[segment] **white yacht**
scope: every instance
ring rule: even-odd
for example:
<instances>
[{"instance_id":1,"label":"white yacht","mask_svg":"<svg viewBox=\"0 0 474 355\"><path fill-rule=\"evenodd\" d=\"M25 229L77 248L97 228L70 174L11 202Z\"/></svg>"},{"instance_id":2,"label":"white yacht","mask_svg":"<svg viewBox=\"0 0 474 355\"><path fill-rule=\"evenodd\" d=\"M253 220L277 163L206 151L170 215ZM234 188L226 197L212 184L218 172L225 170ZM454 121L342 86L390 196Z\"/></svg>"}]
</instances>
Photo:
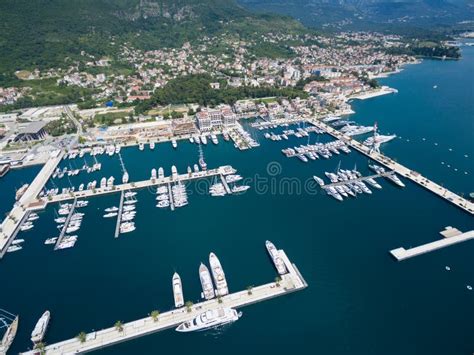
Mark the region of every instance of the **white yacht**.
<instances>
[{"instance_id":1,"label":"white yacht","mask_svg":"<svg viewBox=\"0 0 474 355\"><path fill-rule=\"evenodd\" d=\"M151 180L155 180L157 177L157 171L154 167L151 171Z\"/></svg>"},{"instance_id":2,"label":"white yacht","mask_svg":"<svg viewBox=\"0 0 474 355\"><path fill-rule=\"evenodd\" d=\"M211 134L211 140L213 144L217 145L218 143L218 139L216 135L215 134Z\"/></svg>"},{"instance_id":3,"label":"white yacht","mask_svg":"<svg viewBox=\"0 0 474 355\"><path fill-rule=\"evenodd\" d=\"M239 193L247 191L250 187L249 185L244 185L240 186L233 186L231 189L232 193Z\"/></svg>"},{"instance_id":4,"label":"white yacht","mask_svg":"<svg viewBox=\"0 0 474 355\"><path fill-rule=\"evenodd\" d=\"M21 250L22 248L22 246L20 245L12 245L8 247L7 252L8 253L9 253Z\"/></svg>"},{"instance_id":5,"label":"white yacht","mask_svg":"<svg viewBox=\"0 0 474 355\"><path fill-rule=\"evenodd\" d=\"M45 335L50 318L50 313L47 309L43 314L36 324L34 329L32 333L31 334L31 341L32 341L34 345L42 341Z\"/></svg>"},{"instance_id":6,"label":"white yacht","mask_svg":"<svg viewBox=\"0 0 474 355\"><path fill-rule=\"evenodd\" d=\"M191 143L194 143L194 138L191 136L189 139L190 144Z\"/></svg>"},{"instance_id":7,"label":"white yacht","mask_svg":"<svg viewBox=\"0 0 474 355\"><path fill-rule=\"evenodd\" d=\"M103 211L108 212L115 212L119 210L119 208L115 206L107 208Z\"/></svg>"},{"instance_id":8,"label":"white yacht","mask_svg":"<svg viewBox=\"0 0 474 355\"><path fill-rule=\"evenodd\" d=\"M272 242L271 242L267 240L265 243L268 252L277 270L280 275L286 274L288 272L284 262L279 255L278 251Z\"/></svg>"},{"instance_id":9,"label":"white yacht","mask_svg":"<svg viewBox=\"0 0 474 355\"><path fill-rule=\"evenodd\" d=\"M209 264L210 264L213 277L216 288L216 294L219 296L223 296L228 294L229 292L225 275L219 260L215 254L211 252L209 258Z\"/></svg>"},{"instance_id":10,"label":"white yacht","mask_svg":"<svg viewBox=\"0 0 474 355\"><path fill-rule=\"evenodd\" d=\"M59 237L51 237L53 238L49 238L45 240L44 244L47 245L55 244L58 238Z\"/></svg>"},{"instance_id":11,"label":"white yacht","mask_svg":"<svg viewBox=\"0 0 474 355\"><path fill-rule=\"evenodd\" d=\"M139 150L142 151L144 150L144 143L140 142L139 145Z\"/></svg>"},{"instance_id":12,"label":"white yacht","mask_svg":"<svg viewBox=\"0 0 474 355\"><path fill-rule=\"evenodd\" d=\"M104 213L103 218L110 218L115 217L119 214L116 212L111 212L109 213L105 214Z\"/></svg>"},{"instance_id":13,"label":"white yacht","mask_svg":"<svg viewBox=\"0 0 474 355\"><path fill-rule=\"evenodd\" d=\"M325 185L324 180L320 178L317 176L313 176L313 178L320 186L321 187Z\"/></svg>"},{"instance_id":14,"label":"white yacht","mask_svg":"<svg viewBox=\"0 0 474 355\"><path fill-rule=\"evenodd\" d=\"M203 291L202 296L207 300L211 299L215 297L214 287L213 284L209 270L206 265L205 266L202 262L199 268L199 274L202 287Z\"/></svg>"},{"instance_id":15,"label":"white yacht","mask_svg":"<svg viewBox=\"0 0 474 355\"><path fill-rule=\"evenodd\" d=\"M122 234L131 232L135 230L136 228L134 222L125 222L120 224L120 233Z\"/></svg>"},{"instance_id":16,"label":"white yacht","mask_svg":"<svg viewBox=\"0 0 474 355\"><path fill-rule=\"evenodd\" d=\"M150 147L149 145L150 149L150 150L154 150L155 148L155 142L151 141L153 142L150 142Z\"/></svg>"},{"instance_id":17,"label":"white yacht","mask_svg":"<svg viewBox=\"0 0 474 355\"><path fill-rule=\"evenodd\" d=\"M202 135L201 138L201 142L205 145L207 145L207 139L205 135Z\"/></svg>"},{"instance_id":18,"label":"white yacht","mask_svg":"<svg viewBox=\"0 0 474 355\"><path fill-rule=\"evenodd\" d=\"M124 184L128 183L129 179L129 175L127 171L126 170L123 174L122 179L122 183Z\"/></svg>"},{"instance_id":19,"label":"white yacht","mask_svg":"<svg viewBox=\"0 0 474 355\"><path fill-rule=\"evenodd\" d=\"M34 226L31 222L27 222L22 225L21 224L20 230L22 231L26 231L31 230Z\"/></svg>"},{"instance_id":20,"label":"white yacht","mask_svg":"<svg viewBox=\"0 0 474 355\"><path fill-rule=\"evenodd\" d=\"M184 306L184 300L181 279L178 273L175 272L172 279L172 283L173 291L175 306L177 308Z\"/></svg>"},{"instance_id":21,"label":"white yacht","mask_svg":"<svg viewBox=\"0 0 474 355\"><path fill-rule=\"evenodd\" d=\"M220 308L218 309L212 309L200 314L193 319L185 322L179 325L176 329L176 331L181 332L185 332L200 331L208 329L217 327L222 325L231 323L237 321L241 317L242 313L238 312L234 309L230 308Z\"/></svg>"},{"instance_id":22,"label":"white yacht","mask_svg":"<svg viewBox=\"0 0 474 355\"><path fill-rule=\"evenodd\" d=\"M397 186L404 187L405 187L405 185L398 177L395 173L391 174L390 174L384 177L395 183ZM374 171L378 174L382 174L386 172L385 168L382 167L374 164L375 165L369 165L369 168Z\"/></svg>"},{"instance_id":23,"label":"white yacht","mask_svg":"<svg viewBox=\"0 0 474 355\"><path fill-rule=\"evenodd\" d=\"M176 150L177 146L177 142L174 138L172 141L172 145L174 149L175 148Z\"/></svg>"}]
</instances>

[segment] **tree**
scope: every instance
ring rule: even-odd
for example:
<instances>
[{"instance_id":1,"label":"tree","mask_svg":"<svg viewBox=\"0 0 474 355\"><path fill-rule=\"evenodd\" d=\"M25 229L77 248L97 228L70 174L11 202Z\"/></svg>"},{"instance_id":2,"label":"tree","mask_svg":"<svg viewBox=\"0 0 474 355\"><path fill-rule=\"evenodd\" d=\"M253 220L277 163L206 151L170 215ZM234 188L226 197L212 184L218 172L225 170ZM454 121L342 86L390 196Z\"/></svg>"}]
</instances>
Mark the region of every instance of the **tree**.
<instances>
[{"instance_id":1,"label":"tree","mask_svg":"<svg viewBox=\"0 0 474 355\"><path fill-rule=\"evenodd\" d=\"M150 315L154 322L158 321L159 314L160 314L158 310L153 310L150 314Z\"/></svg>"},{"instance_id":2,"label":"tree","mask_svg":"<svg viewBox=\"0 0 474 355\"><path fill-rule=\"evenodd\" d=\"M193 302L189 301L188 300L185 304L187 311L187 312L191 312L192 310Z\"/></svg>"},{"instance_id":3,"label":"tree","mask_svg":"<svg viewBox=\"0 0 474 355\"><path fill-rule=\"evenodd\" d=\"M220 305L223 301L221 296L217 296L217 300L219 304L220 302Z\"/></svg>"},{"instance_id":4,"label":"tree","mask_svg":"<svg viewBox=\"0 0 474 355\"><path fill-rule=\"evenodd\" d=\"M280 287L280 283L282 280L280 276L276 276L278 277L275 277L275 283L277 287Z\"/></svg>"},{"instance_id":5,"label":"tree","mask_svg":"<svg viewBox=\"0 0 474 355\"><path fill-rule=\"evenodd\" d=\"M119 332L123 332L123 330L124 330L122 321L117 321L114 325L115 329Z\"/></svg>"},{"instance_id":6,"label":"tree","mask_svg":"<svg viewBox=\"0 0 474 355\"><path fill-rule=\"evenodd\" d=\"M87 334L83 331L79 333L76 337L76 339L80 341L80 343L84 343L85 342L87 338Z\"/></svg>"},{"instance_id":7,"label":"tree","mask_svg":"<svg viewBox=\"0 0 474 355\"><path fill-rule=\"evenodd\" d=\"M41 355L45 354L45 343L41 342L40 342L35 345L34 349L39 350L39 351Z\"/></svg>"},{"instance_id":8,"label":"tree","mask_svg":"<svg viewBox=\"0 0 474 355\"><path fill-rule=\"evenodd\" d=\"M248 295L252 295L253 287L254 286L249 285L251 286L247 286L247 291Z\"/></svg>"}]
</instances>

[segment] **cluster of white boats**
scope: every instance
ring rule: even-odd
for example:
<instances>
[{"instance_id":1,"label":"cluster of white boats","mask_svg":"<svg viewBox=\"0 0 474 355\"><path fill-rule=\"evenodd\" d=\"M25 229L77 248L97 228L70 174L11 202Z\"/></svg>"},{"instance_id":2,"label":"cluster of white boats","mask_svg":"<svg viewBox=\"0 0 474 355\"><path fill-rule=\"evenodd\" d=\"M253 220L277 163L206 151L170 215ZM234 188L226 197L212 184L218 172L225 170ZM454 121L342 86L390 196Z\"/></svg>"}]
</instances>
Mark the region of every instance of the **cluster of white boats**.
<instances>
[{"instance_id":1,"label":"cluster of white boats","mask_svg":"<svg viewBox=\"0 0 474 355\"><path fill-rule=\"evenodd\" d=\"M202 262L199 267L199 276L202 288L201 299L210 300L216 297L221 297L229 294L229 291L224 271L220 262L215 254L211 251L209 258L210 272L208 267ZM232 308L224 307L215 309L208 310L198 315L191 320L181 323L175 330L181 332L200 331L217 327L236 321L241 317L242 313ZM267 240L265 244L268 252L279 274L284 276L288 271L286 266L274 244ZM185 306L183 290L181 279L178 273L174 273L172 280L172 285L175 307L178 308Z\"/></svg>"},{"instance_id":2,"label":"cluster of white boats","mask_svg":"<svg viewBox=\"0 0 474 355\"><path fill-rule=\"evenodd\" d=\"M252 137L250 133L245 130L242 126L238 125L235 129L232 130L232 134L234 134L234 142L235 140L234 147L235 147L239 149L243 149L259 147L260 145L257 141L257 140Z\"/></svg>"},{"instance_id":3,"label":"cluster of white boats","mask_svg":"<svg viewBox=\"0 0 474 355\"><path fill-rule=\"evenodd\" d=\"M314 180L331 196L337 200L340 201L350 196L355 197L359 194L372 194L372 192L366 184L367 183L377 189L382 189L382 186L372 177L363 177L361 173L355 168L352 170L346 170L338 168L335 173L325 172L325 174L333 185L326 186L326 185L323 179L317 176L313 176ZM394 172L391 174L382 175L398 186L403 187L405 186ZM370 165L368 166L378 174L385 174L386 172L384 168L376 165Z\"/></svg>"},{"instance_id":4,"label":"cluster of white boats","mask_svg":"<svg viewBox=\"0 0 474 355\"><path fill-rule=\"evenodd\" d=\"M86 161L84 159L84 165L80 168L74 168L70 165L69 167L63 167L62 169L58 167L53 173L52 176L53 180L55 178L61 179L65 176L74 176L78 175L81 171L85 171L88 173L92 173L101 169L102 165L98 162L96 158L94 157L95 162L91 165L88 165Z\"/></svg>"},{"instance_id":5,"label":"cluster of white boats","mask_svg":"<svg viewBox=\"0 0 474 355\"><path fill-rule=\"evenodd\" d=\"M324 133L324 131L314 126L311 126L307 127L297 127L296 130L291 129L287 130L283 130L281 134L277 134L273 132L268 132L264 133L264 137L273 141L289 140L289 136L294 136L298 138L307 137L309 137L309 133L311 132L315 132L316 134L320 134Z\"/></svg>"},{"instance_id":6,"label":"cluster of white boats","mask_svg":"<svg viewBox=\"0 0 474 355\"><path fill-rule=\"evenodd\" d=\"M135 205L138 200L136 198L137 192L131 191L124 191L124 197L123 204L121 212L119 207L115 206L109 207L104 210L105 214L104 213L103 218L112 218L117 217L119 220L119 233L122 234L128 233L134 231L136 228L135 224L134 219L136 215L136 207Z\"/></svg>"},{"instance_id":7,"label":"cluster of white boats","mask_svg":"<svg viewBox=\"0 0 474 355\"><path fill-rule=\"evenodd\" d=\"M283 154L288 157L296 157L304 162L308 162L308 159L313 160L319 159L320 156L328 160L333 154L339 155L341 151L347 154L351 152L345 143L339 140L338 140L327 143L317 143L313 144L301 145L297 147L281 149Z\"/></svg>"},{"instance_id":8,"label":"cluster of white boats","mask_svg":"<svg viewBox=\"0 0 474 355\"><path fill-rule=\"evenodd\" d=\"M229 193L241 193L246 191L251 187L247 185L237 185L236 183L241 180L242 180L242 176L235 174L231 174L226 176L225 177L225 182L227 186L225 186L223 182L218 182L216 177L213 183L209 189L209 194L214 197L221 197L226 195Z\"/></svg>"},{"instance_id":9,"label":"cluster of white boats","mask_svg":"<svg viewBox=\"0 0 474 355\"><path fill-rule=\"evenodd\" d=\"M25 222L20 225L20 231L25 232L30 230L34 228L34 226L33 222L39 218L38 214L34 212L33 212L28 215L28 216ZM9 253L21 250L23 248L22 245L25 241L24 239L15 239L7 249L8 254Z\"/></svg>"},{"instance_id":10,"label":"cluster of white boats","mask_svg":"<svg viewBox=\"0 0 474 355\"><path fill-rule=\"evenodd\" d=\"M182 182L178 182L171 186L171 195L167 185L162 185L157 188L156 197L157 203L156 208L166 208L171 207L171 203L173 208L179 208L188 205L188 198L186 188Z\"/></svg>"}]
</instances>

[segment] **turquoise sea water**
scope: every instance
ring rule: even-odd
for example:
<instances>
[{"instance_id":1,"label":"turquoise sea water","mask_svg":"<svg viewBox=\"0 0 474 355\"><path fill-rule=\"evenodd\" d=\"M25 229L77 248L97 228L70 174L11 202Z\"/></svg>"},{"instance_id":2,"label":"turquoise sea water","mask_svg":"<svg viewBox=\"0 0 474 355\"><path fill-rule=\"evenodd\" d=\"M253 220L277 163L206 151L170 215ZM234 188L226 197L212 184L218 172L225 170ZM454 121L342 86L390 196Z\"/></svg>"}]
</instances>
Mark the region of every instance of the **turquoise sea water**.
<instances>
[{"instance_id":1,"label":"turquoise sea water","mask_svg":"<svg viewBox=\"0 0 474 355\"><path fill-rule=\"evenodd\" d=\"M117 320L128 321L144 316L154 309L165 311L172 307L171 275L177 270L181 275L186 300L198 301L201 290L198 275L199 262L206 261L211 250L221 259L231 291L271 281L276 275L263 244L269 238L297 265L310 287L303 291L243 308L243 317L236 323L218 332L179 334L170 330L111 347L97 352L105 354L205 354L218 351L228 354L260 353L377 354L471 354L474 350L474 292L466 290L466 284L474 285L474 243L468 242L399 263L395 262L387 252L393 248L414 246L437 239L439 231L449 224L465 231L474 228L473 218L410 182L403 190L383 180L383 190L341 203L314 190L312 185L300 193L281 182L290 177L302 182L335 168L340 160L343 167L352 168L355 163L362 172L367 172L365 157L356 153L308 163L286 158L279 152L284 147L307 143L305 138L274 142L263 139L261 131L255 131L262 147L242 153L221 139L218 147L209 143L204 149L208 167L231 163L244 177L251 179L253 187L245 195L214 198L199 193L201 183L188 185L190 205L174 212L156 209L153 191L143 190L138 193L136 231L113 240L115 222L101 217L104 208L118 203L118 194L90 199L76 248L55 252L42 241L55 235L54 206L41 213L34 230L19 235L26 240L24 250L7 256L0 264L1 291L0 306L20 314L20 329L12 349L14 354L30 347L29 335L37 319L46 308L52 311L52 319L46 342L51 343L75 336L79 332L112 326ZM354 103L356 121L366 123L377 120L382 132L394 132L403 137L386 145L383 150L409 166L457 191L472 191L473 126L473 96L471 75L474 62L474 48L464 48L464 60L457 62L426 61L382 81L400 90L399 94ZM183 140L175 151L169 143L158 145L155 151L128 148L121 151L132 181L149 178L151 168L163 166L168 174L173 163L182 172L197 161L197 147ZM121 179L118 157L102 156L102 172L70 178L73 185L111 175ZM311 141L332 139L312 134ZM54 182L59 186L69 185L67 178ZM458 171L441 166L441 161L447 162ZM71 162L81 167L83 161Z\"/></svg>"}]
</instances>

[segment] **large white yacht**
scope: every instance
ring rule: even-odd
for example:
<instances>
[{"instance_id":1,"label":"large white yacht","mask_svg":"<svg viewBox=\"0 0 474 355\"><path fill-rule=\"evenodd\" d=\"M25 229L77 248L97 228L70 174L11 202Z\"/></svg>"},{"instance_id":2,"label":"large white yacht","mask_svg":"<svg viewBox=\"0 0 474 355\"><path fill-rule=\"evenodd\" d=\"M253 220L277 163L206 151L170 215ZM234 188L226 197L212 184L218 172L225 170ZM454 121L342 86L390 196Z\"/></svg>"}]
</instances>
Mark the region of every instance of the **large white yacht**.
<instances>
[{"instance_id":1,"label":"large white yacht","mask_svg":"<svg viewBox=\"0 0 474 355\"><path fill-rule=\"evenodd\" d=\"M228 294L229 292L225 275L219 260L215 254L211 252L209 258L209 262L210 264L213 277L216 287L216 294L219 296L223 296Z\"/></svg>"},{"instance_id":2,"label":"large white yacht","mask_svg":"<svg viewBox=\"0 0 474 355\"><path fill-rule=\"evenodd\" d=\"M272 242L271 242L267 240L265 243L268 252L277 270L280 275L286 274L288 272L284 262L279 255L278 251Z\"/></svg>"},{"instance_id":3,"label":"large white yacht","mask_svg":"<svg viewBox=\"0 0 474 355\"><path fill-rule=\"evenodd\" d=\"M238 312L234 309L230 308L220 308L218 309L212 309L200 314L193 319L185 322L179 325L176 329L176 331L181 332L185 332L200 331L208 329L217 327L222 325L231 323L237 321L241 317L242 313Z\"/></svg>"},{"instance_id":4,"label":"large white yacht","mask_svg":"<svg viewBox=\"0 0 474 355\"><path fill-rule=\"evenodd\" d=\"M42 341L45 335L50 318L50 313L47 309L43 314L36 324L34 329L31 334L31 341L35 344L36 344Z\"/></svg>"},{"instance_id":5,"label":"large white yacht","mask_svg":"<svg viewBox=\"0 0 474 355\"><path fill-rule=\"evenodd\" d=\"M211 299L215 297L215 294L213 284L210 273L206 265L202 263L201 264L199 268L199 274L202 287L203 291L203 297L207 300Z\"/></svg>"},{"instance_id":6,"label":"large white yacht","mask_svg":"<svg viewBox=\"0 0 474 355\"><path fill-rule=\"evenodd\" d=\"M172 279L173 292L174 296L175 307L178 308L184 306L184 300L181 279L178 273L175 272Z\"/></svg>"}]
</instances>

